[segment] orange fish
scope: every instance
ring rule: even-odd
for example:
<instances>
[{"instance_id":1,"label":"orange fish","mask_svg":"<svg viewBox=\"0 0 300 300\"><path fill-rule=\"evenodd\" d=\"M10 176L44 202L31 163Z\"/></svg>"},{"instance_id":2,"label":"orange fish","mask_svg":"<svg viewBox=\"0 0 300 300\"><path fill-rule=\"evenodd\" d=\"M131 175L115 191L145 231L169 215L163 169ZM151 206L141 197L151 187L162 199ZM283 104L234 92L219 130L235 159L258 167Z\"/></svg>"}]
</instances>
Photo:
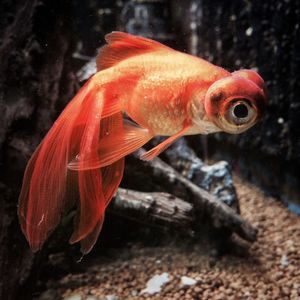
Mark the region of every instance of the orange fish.
<instances>
[{"instance_id":1,"label":"orange fish","mask_svg":"<svg viewBox=\"0 0 300 300\"><path fill-rule=\"evenodd\" d=\"M124 157L138 149L155 136L169 136L166 140L140 157L145 160L152 160L178 138L185 135L204 134L223 131L233 134L241 133L255 124L262 116L266 103L266 95L264 81L254 70L242 70L231 73L200 58L176 51L155 41L121 32L114 32L106 36L107 45L101 49L97 58L97 73L89 79L63 111L33 155L27 166L19 199L19 217L22 229L33 251L39 250L46 239L59 223L63 213L75 205L76 192L79 191L80 199L74 232L70 239L70 243L81 242L81 251L85 254L92 249L98 237L103 223L105 210L117 189L123 176L124 164ZM122 113L126 113L134 122L124 121Z\"/></svg>"}]
</instances>

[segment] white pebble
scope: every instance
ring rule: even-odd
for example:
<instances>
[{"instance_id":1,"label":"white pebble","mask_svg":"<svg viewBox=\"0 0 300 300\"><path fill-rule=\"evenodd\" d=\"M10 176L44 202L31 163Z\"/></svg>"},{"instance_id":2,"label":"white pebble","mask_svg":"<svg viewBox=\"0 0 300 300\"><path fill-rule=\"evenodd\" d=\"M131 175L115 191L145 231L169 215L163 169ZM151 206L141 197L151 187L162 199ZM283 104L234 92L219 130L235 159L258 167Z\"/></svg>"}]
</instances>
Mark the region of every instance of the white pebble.
<instances>
[{"instance_id":1,"label":"white pebble","mask_svg":"<svg viewBox=\"0 0 300 300\"><path fill-rule=\"evenodd\" d=\"M191 286L196 284L198 282L194 279L186 276L182 276L181 279L181 284L185 286Z\"/></svg>"},{"instance_id":2,"label":"white pebble","mask_svg":"<svg viewBox=\"0 0 300 300\"><path fill-rule=\"evenodd\" d=\"M156 275L154 276L147 282L146 287L145 289L141 291L141 294L148 293L148 294L152 294L159 293L161 290L162 286L168 282L169 282L169 274L165 272L160 275Z\"/></svg>"},{"instance_id":3,"label":"white pebble","mask_svg":"<svg viewBox=\"0 0 300 300\"><path fill-rule=\"evenodd\" d=\"M289 265L288 257L286 255L282 255L281 260L282 261L280 261L282 266L285 267Z\"/></svg>"},{"instance_id":4,"label":"white pebble","mask_svg":"<svg viewBox=\"0 0 300 300\"><path fill-rule=\"evenodd\" d=\"M118 297L115 295L108 295L104 298L106 298L106 300L118 300Z\"/></svg>"}]
</instances>

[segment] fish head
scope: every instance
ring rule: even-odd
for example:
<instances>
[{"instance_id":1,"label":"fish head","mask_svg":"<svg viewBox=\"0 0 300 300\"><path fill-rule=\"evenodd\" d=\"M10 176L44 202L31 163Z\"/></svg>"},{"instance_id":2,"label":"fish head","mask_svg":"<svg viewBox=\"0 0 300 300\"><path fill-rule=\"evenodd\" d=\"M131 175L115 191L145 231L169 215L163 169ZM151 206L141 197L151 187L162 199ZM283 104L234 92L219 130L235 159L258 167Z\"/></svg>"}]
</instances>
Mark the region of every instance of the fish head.
<instances>
[{"instance_id":1,"label":"fish head","mask_svg":"<svg viewBox=\"0 0 300 300\"><path fill-rule=\"evenodd\" d=\"M233 134L238 134L245 131L257 123L263 117L267 102L266 90L263 79L254 71L250 70L241 70L231 74L230 76L215 81L208 89L205 96L204 106L208 119L210 120L223 131Z\"/></svg>"}]
</instances>

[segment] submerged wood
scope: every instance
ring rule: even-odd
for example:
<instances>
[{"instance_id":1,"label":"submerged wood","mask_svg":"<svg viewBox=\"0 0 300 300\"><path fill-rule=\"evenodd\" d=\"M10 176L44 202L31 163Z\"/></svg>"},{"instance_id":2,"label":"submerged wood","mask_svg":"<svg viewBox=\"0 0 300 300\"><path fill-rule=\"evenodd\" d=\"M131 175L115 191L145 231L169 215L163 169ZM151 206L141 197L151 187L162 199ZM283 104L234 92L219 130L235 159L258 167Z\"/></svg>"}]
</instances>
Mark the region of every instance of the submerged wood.
<instances>
[{"instance_id":1,"label":"submerged wood","mask_svg":"<svg viewBox=\"0 0 300 300\"><path fill-rule=\"evenodd\" d=\"M201 224L204 219L209 219L213 227L219 229L223 228L233 233L235 233L245 240L252 242L256 240L257 230L245 220L234 210L227 205L220 201L213 195L202 188L199 187L182 175L169 165L158 158L156 158L151 161L139 161L140 168L139 171L146 174L149 178L153 177L156 181L159 180L160 185L167 188L169 186L173 187L174 195L179 196L178 195L186 201L192 203L195 216L194 222ZM132 155L134 159L138 159L146 150L141 149ZM140 221L144 221L144 217L141 217ZM166 202L162 202L161 205L165 205Z\"/></svg>"},{"instance_id":2,"label":"submerged wood","mask_svg":"<svg viewBox=\"0 0 300 300\"><path fill-rule=\"evenodd\" d=\"M119 189L114 199L109 207L109 211L115 214L121 215L134 220L140 222L156 226L160 226L174 228L191 228L194 221L194 209L193 205L179 198L167 193L156 192L152 193L139 192L137 191L120 188Z\"/></svg>"}]
</instances>

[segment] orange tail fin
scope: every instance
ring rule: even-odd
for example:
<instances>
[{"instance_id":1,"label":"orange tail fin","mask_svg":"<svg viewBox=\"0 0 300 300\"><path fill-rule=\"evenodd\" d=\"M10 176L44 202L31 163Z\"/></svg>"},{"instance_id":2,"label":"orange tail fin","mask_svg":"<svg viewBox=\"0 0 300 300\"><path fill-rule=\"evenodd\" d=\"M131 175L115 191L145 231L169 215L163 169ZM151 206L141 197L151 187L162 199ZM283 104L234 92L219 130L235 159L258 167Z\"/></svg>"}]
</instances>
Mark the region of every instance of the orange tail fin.
<instances>
[{"instance_id":1,"label":"orange tail fin","mask_svg":"<svg viewBox=\"0 0 300 300\"><path fill-rule=\"evenodd\" d=\"M68 170L67 165L76 152L82 157L98 144L101 135L100 122L101 114L104 108L105 116L110 116L110 101L103 101L103 92L93 82L91 78L81 89L65 109L55 123L31 158L26 169L19 199L19 207L18 211L22 230L26 237L33 251L39 250L44 242L57 225L68 202L66 195L66 187L68 179ZM102 188L102 173L106 170L88 170L78 173L78 181L80 197L80 216L79 223L70 241L78 241L86 238L84 247L86 253L91 244L92 236L98 236L102 225L104 211L108 197L111 193L111 186L117 189L117 184L104 181L107 187ZM119 161L107 168L123 173L123 162ZM115 104L112 104L111 114L116 112ZM115 182L120 182L120 174Z\"/></svg>"},{"instance_id":2,"label":"orange tail fin","mask_svg":"<svg viewBox=\"0 0 300 300\"><path fill-rule=\"evenodd\" d=\"M68 162L71 145L71 138L74 126L82 104L84 100L90 91L90 84L88 81L66 108L50 130L38 148L34 153L27 166L24 177L23 184L19 198L19 216L22 229L33 251L37 251L51 232L60 221L61 214L64 208L64 201L67 177L67 172L66 165Z\"/></svg>"}]
</instances>

